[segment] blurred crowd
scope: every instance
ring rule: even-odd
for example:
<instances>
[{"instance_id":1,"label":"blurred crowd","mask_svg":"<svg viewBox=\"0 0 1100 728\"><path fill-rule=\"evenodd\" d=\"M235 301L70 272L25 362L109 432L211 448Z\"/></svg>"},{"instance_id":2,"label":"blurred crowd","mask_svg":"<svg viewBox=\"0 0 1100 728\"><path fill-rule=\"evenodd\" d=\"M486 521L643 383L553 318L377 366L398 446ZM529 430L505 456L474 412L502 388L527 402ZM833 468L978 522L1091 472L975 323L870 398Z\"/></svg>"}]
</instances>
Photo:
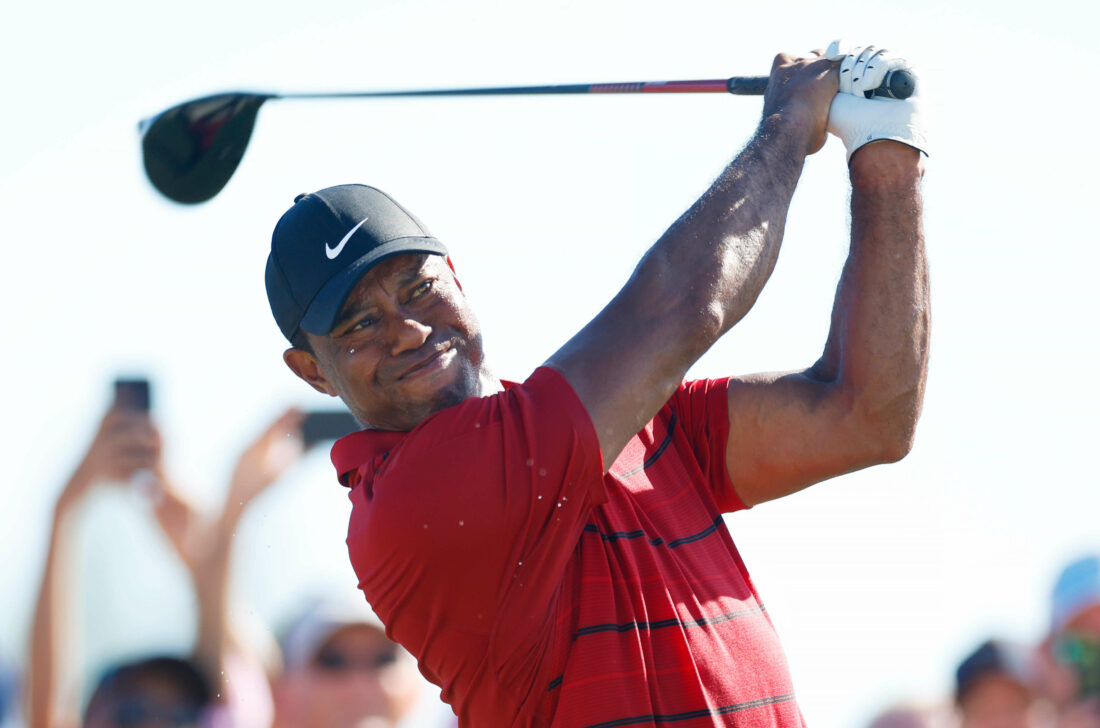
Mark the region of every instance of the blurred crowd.
<instances>
[{"instance_id":1,"label":"blurred crowd","mask_svg":"<svg viewBox=\"0 0 1100 728\"><path fill-rule=\"evenodd\" d=\"M120 388L85 454L55 503L46 559L34 613L25 672L20 679L0 669L0 728L23 726L38 728L301 728L454 728L456 720L433 686L421 677L412 656L385 636L383 627L351 580L341 592L303 595L301 608L285 619L286 626L262 645L234 620L230 596L233 543L239 524L253 502L304 454L302 413L286 411L240 454L221 508L213 513L199 511L164 470L160 432L148 410L148 391L133 400L129 390ZM91 682L74 678L74 655L81 640L77 627L82 609L74 582L73 527L91 490L122 484L147 498L158 527L189 575L198 615L194 647L186 654L142 654L108 667Z\"/></svg>"},{"instance_id":2,"label":"blurred crowd","mask_svg":"<svg viewBox=\"0 0 1100 728\"><path fill-rule=\"evenodd\" d=\"M1028 645L997 638L986 639L965 656L955 670L953 699L946 705L898 705L885 710L868 728L1100 728L1100 558L1090 554L1064 566L1050 594L1050 629L1038 645Z\"/></svg>"},{"instance_id":3,"label":"blurred crowd","mask_svg":"<svg viewBox=\"0 0 1100 728\"><path fill-rule=\"evenodd\" d=\"M302 606L264 646L243 637L243 625L234 624L230 593L234 536L250 505L304 454L301 413L287 410L240 454L220 511L200 512L163 469L161 437L145 402L129 402L121 389L79 464L57 499L31 632L25 672L20 676L0 664L0 728L224 728L454 728L458 724L435 688L422 678L411 655L386 637L383 627L353 583L337 592L305 595ZM1100 728L1100 558L1088 555L1064 567L1051 592L1049 631L1038 645L1026 645L992 637L979 644L956 666L952 698L933 704L897 704L882 711L867 728ZM73 653L82 636L75 633L81 608L73 582L72 527L89 492L110 483L126 483L149 500L151 513L189 576L198 613L196 637L188 654L144 654L111 666L86 684L73 678Z\"/></svg>"}]
</instances>

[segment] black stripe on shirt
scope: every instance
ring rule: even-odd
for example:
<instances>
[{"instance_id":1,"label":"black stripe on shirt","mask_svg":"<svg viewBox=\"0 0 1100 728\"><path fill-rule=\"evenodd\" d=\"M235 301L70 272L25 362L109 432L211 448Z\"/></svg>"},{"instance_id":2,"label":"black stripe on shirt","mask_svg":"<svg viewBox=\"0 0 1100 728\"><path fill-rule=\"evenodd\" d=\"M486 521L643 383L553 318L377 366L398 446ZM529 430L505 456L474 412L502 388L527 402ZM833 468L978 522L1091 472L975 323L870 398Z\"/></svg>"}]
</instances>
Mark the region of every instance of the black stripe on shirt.
<instances>
[{"instance_id":1,"label":"black stripe on shirt","mask_svg":"<svg viewBox=\"0 0 1100 728\"><path fill-rule=\"evenodd\" d=\"M667 715L652 714L629 717L593 724L585 728L615 728L642 723L670 723L698 718L726 715L749 709L786 702L793 701L795 697L793 693L781 695L731 705Z\"/></svg>"},{"instance_id":2,"label":"black stripe on shirt","mask_svg":"<svg viewBox=\"0 0 1100 728\"><path fill-rule=\"evenodd\" d=\"M670 619L651 622L639 622L635 621L624 624L602 624L579 628L573 638L573 642L583 635L612 631L621 633L634 630L652 630L675 626L690 627L694 626L699 627L715 625L743 617L764 613L766 609L762 604L750 608L736 611L713 617L699 618L691 620ZM547 690L552 691L562 685L564 673L549 682Z\"/></svg>"},{"instance_id":3,"label":"black stripe on shirt","mask_svg":"<svg viewBox=\"0 0 1100 728\"><path fill-rule=\"evenodd\" d=\"M612 472L610 474L620 480L625 480L650 467L661 457L671 442L673 430L677 422L677 418L674 411L670 418L666 431L665 437L655 452L646 459L642 464L620 474Z\"/></svg>"},{"instance_id":4,"label":"black stripe on shirt","mask_svg":"<svg viewBox=\"0 0 1100 728\"><path fill-rule=\"evenodd\" d=\"M634 621L623 624L597 624L578 629L574 636L574 641L581 636L602 632L614 631L619 633L635 630L654 630L672 626L691 627L701 627L719 624L742 617L760 614L765 611L761 604L750 608L735 611L713 617L703 617L684 621L677 618L648 622L642 622Z\"/></svg>"},{"instance_id":5,"label":"black stripe on shirt","mask_svg":"<svg viewBox=\"0 0 1100 728\"><path fill-rule=\"evenodd\" d=\"M722 522L722 517L718 516L707 528L695 534L667 542L661 537L645 539L653 546L666 545L670 548L676 548L682 545L701 540L714 533ZM583 529L584 532L598 534L603 541L613 542L620 540L631 540L645 537L645 532L640 529L632 531L620 531L608 533L602 533L595 524L586 524Z\"/></svg>"}]
</instances>

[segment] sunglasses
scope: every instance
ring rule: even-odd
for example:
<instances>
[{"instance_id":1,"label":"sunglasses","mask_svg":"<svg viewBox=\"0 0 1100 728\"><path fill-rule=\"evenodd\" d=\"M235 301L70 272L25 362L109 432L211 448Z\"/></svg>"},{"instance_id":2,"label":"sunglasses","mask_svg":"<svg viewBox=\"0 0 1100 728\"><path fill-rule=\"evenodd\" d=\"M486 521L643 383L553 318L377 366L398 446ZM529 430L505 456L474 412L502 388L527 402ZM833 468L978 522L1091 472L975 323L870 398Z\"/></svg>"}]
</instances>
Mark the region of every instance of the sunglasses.
<instances>
[{"instance_id":1,"label":"sunglasses","mask_svg":"<svg viewBox=\"0 0 1100 728\"><path fill-rule=\"evenodd\" d=\"M1066 632L1059 636L1053 644L1053 651L1056 658L1075 673L1079 684L1079 694L1083 697L1090 697L1100 696L1100 642L1071 632Z\"/></svg>"},{"instance_id":2,"label":"sunglasses","mask_svg":"<svg viewBox=\"0 0 1100 728\"><path fill-rule=\"evenodd\" d=\"M369 672L374 672L382 670L396 663L398 659L398 653L396 648L374 653L357 655L341 651L337 649L324 649L318 653L314 661L315 666L323 672L333 674L348 672L354 670Z\"/></svg>"}]
</instances>

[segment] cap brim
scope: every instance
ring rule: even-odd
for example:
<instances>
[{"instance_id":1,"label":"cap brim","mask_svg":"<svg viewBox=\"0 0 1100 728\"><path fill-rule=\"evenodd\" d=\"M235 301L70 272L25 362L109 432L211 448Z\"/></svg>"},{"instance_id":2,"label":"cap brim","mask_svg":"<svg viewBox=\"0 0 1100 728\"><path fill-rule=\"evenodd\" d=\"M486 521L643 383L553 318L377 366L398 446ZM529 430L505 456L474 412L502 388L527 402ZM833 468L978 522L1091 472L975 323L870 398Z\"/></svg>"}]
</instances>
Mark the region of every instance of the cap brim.
<instances>
[{"instance_id":1,"label":"cap brim","mask_svg":"<svg viewBox=\"0 0 1100 728\"><path fill-rule=\"evenodd\" d=\"M376 247L331 278L318 292L301 318L299 327L312 334L323 336L331 332L347 299L362 277L372 268L387 258L406 253L425 253L446 256L449 252L437 239L430 237L406 237L389 241Z\"/></svg>"}]
</instances>

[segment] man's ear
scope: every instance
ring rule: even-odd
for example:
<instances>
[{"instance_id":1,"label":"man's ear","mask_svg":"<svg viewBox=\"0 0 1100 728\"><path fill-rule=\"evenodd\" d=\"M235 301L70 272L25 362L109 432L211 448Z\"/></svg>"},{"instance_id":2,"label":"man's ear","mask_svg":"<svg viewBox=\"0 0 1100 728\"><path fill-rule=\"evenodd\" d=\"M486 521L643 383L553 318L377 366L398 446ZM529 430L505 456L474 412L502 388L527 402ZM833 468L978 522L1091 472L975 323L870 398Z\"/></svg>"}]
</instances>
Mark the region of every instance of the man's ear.
<instances>
[{"instance_id":1,"label":"man's ear","mask_svg":"<svg viewBox=\"0 0 1100 728\"><path fill-rule=\"evenodd\" d=\"M319 392L334 397L339 395L326 378L314 356L306 350L293 347L284 351L283 358L288 367L300 378Z\"/></svg>"}]
</instances>

